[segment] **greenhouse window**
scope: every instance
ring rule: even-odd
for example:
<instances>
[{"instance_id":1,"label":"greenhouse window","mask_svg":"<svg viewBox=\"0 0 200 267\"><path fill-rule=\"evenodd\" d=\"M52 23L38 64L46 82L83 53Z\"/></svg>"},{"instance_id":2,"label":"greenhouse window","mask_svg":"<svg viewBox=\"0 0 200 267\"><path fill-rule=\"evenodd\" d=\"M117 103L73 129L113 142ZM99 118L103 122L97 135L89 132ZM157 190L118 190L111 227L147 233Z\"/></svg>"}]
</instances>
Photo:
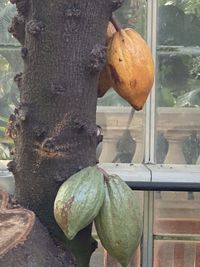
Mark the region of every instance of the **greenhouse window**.
<instances>
[{"instance_id":1,"label":"greenhouse window","mask_svg":"<svg viewBox=\"0 0 200 267\"><path fill-rule=\"evenodd\" d=\"M155 82L150 95L144 109L138 112L132 112L132 108L111 89L107 93L104 97L98 100L97 115L97 124L102 127L103 141L98 151L99 163L108 173L117 174L137 193L144 219L143 240L140 246L134 255L130 267L192 267L200 267L200 45L200 11L198 1L136 0L138 1L127 0L122 8L115 14L123 27L131 27L137 30L147 41L151 49L155 64L156 73ZM18 104L18 94L13 78L15 74L22 70L22 62L20 56L20 46L7 32L8 26L15 11L14 7L6 1L0 0L0 6L1 10L0 15L0 155L1 162L0 169L0 187L14 194L14 177L6 170L6 164L11 156L12 141L4 136L4 132L9 116ZM91 266L98 267L118 267L117 262L108 255L99 243L99 249L93 254Z\"/></svg>"}]
</instances>

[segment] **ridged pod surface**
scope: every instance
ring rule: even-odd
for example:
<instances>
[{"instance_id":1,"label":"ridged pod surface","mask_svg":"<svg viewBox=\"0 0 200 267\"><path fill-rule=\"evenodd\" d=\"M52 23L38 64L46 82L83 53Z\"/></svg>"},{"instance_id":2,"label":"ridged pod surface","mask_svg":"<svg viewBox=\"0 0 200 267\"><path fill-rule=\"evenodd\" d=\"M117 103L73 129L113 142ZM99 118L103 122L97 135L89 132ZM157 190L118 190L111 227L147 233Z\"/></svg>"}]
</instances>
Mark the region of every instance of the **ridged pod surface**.
<instances>
[{"instance_id":1,"label":"ridged pod surface","mask_svg":"<svg viewBox=\"0 0 200 267\"><path fill-rule=\"evenodd\" d=\"M113 175L106 178L105 187L105 197L104 202L97 217L95 219L95 224L97 232L102 244L111 256L120 262L123 267L127 267L132 256L134 252L139 245L142 233L142 218L137 198L136 198L134 193L117 175Z\"/></svg>"},{"instance_id":2,"label":"ridged pod surface","mask_svg":"<svg viewBox=\"0 0 200 267\"><path fill-rule=\"evenodd\" d=\"M116 32L110 40L108 45L107 54L107 63L112 81L113 88L115 89L117 93L132 105L136 110L140 110L145 103L153 84L154 78L154 66L152 57L151 52L147 44L143 38L136 31L127 28Z\"/></svg>"},{"instance_id":3,"label":"ridged pod surface","mask_svg":"<svg viewBox=\"0 0 200 267\"><path fill-rule=\"evenodd\" d=\"M108 72L108 68L106 64L101 72L99 77L98 90L98 97L103 97L108 90L112 87L112 82L110 76Z\"/></svg>"},{"instance_id":4,"label":"ridged pod surface","mask_svg":"<svg viewBox=\"0 0 200 267\"><path fill-rule=\"evenodd\" d=\"M108 24L106 36L106 45L110 39L110 37L111 39L113 35L116 31L116 30L114 26L110 21Z\"/></svg>"},{"instance_id":5,"label":"ridged pod surface","mask_svg":"<svg viewBox=\"0 0 200 267\"><path fill-rule=\"evenodd\" d=\"M112 83L111 78L108 72L108 68L106 64L101 72L99 77L98 92L98 97L103 97L108 90L112 87ZM116 31L114 26L110 21L107 28L106 39L106 45L107 45L109 41L112 37L113 35Z\"/></svg>"},{"instance_id":6,"label":"ridged pod surface","mask_svg":"<svg viewBox=\"0 0 200 267\"><path fill-rule=\"evenodd\" d=\"M96 166L92 167L88 167L84 169L70 177L67 181L63 183L58 192L55 200L54 207L54 214L56 221L69 240L73 239L76 234L82 229L89 225L97 215L103 203L104 197L104 183L103 174L99 172Z\"/></svg>"}]
</instances>

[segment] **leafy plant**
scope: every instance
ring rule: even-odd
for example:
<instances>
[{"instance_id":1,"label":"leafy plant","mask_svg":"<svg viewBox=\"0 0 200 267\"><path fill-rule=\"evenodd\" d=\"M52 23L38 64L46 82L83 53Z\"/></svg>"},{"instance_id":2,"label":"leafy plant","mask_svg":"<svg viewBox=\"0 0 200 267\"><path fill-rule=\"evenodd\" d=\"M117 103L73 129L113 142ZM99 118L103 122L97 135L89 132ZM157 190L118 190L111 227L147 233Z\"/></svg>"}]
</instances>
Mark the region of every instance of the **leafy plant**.
<instances>
[{"instance_id":1,"label":"leafy plant","mask_svg":"<svg viewBox=\"0 0 200 267\"><path fill-rule=\"evenodd\" d=\"M3 46L0 51L0 159L10 159L10 150L12 146L12 142L9 138L5 137L5 130L9 116L13 111L18 102L17 98L16 87L13 80L14 75L16 71L15 68L19 68L19 64L17 62L16 57L12 50L8 50L6 47L7 44L17 44L13 37L9 34L7 30L11 22L13 16L15 12L15 7L8 1L0 1L0 34L1 38L0 41L0 45Z\"/></svg>"},{"instance_id":2,"label":"leafy plant","mask_svg":"<svg viewBox=\"0 0 200 267\"><path fill-rule=\"evenodd\" d=\"M14 39L8 32L7 30L9 25L10 25L12 19L15 12L15 7L8 1L1 1L0 4L0 28L1 44L13 43L17 43Z\"/></svg>"},{"instance_id":3,"label":"leafy plant","mask_svg":"<svg viewBox=\"0 0 200 267\"><path fill-rule=\"evenodd\" d=\"M199 0L160 0L159 3L161 5L172 5L176 6L181 9L187 14L197 14L195 15L200 16L200 4Z\"/></svg>"},{"instance_id":4,"label":"leafy plant","mask_svg":"<svg viewBox=\"0 0 200 267\"><path fill-rule=\"evenodd\" d=\"M195 107L200 106L200 88L198 89L196 89L189 92L185 94L178 97L177 100L176 106L185 107Z\"/></svg>"},{"instance_id":5,"label":"leafy plant","mask_svg":"<svg viewBox=\"0 0 200 267\"><path fill-rule=\"evenodd\" d=\"M126 1L125 1L123 6L121 7L119 11L116 12L118 18L123 28L124 27L129 27L133 28L137 31L143 36L147 35L146 34L145 28L146 30L146 15L147 5L146 0L137 0L131 1L133 0L128 0Z\"/></svg>"},{"instance_id":6,"label":"leafy plant","mask_svg":"<svg viewBox=\"0 0 200 267\"><path fill-rule=\"evenodd\" d=\"M200 56L199 56L197 57L196 57L193 59L192 66L190 73L194 78L195 79L200 79Z\"/></svg>"}]
</instances>

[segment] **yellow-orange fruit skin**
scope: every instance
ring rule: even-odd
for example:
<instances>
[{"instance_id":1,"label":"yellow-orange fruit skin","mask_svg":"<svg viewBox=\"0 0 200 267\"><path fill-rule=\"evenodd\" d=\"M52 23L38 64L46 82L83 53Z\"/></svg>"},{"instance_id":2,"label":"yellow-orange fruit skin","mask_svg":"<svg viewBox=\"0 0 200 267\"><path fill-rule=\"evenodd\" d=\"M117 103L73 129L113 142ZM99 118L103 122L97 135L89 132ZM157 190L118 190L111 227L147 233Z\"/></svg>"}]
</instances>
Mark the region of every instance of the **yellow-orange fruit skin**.
<instances>
[{"instance_id":1,"label":"yellow-orange fruit skin","mask_svg":"<svg viewBox=\"0 0 200 267\"><path fill-rule=\"evenodd\" d=\"M110 76L108 72L108 68L106 64L101 72L99 77L98 90L98 97L103 97L108 90L112 87L112 82Z\"/></svg>"},{"instance_id":2,"label":"yellow-orange fruit skin","mask_svg":"<svg viewBox=\"0 0 200 267\"><path fill-rule=\"evenodd\" d=\"M110 76L112 81L112 85L116 92L133 106L137 110L142 109L145 103L153 84L154 78L154 66L152 57L150 49L145 41L138 33L131 29L125 29L115 33L109 42L107 52L107 64Z\"/></svg>"},{"instance_id":3,"label":"yellow-orange fruit skin","mask_svg":"<svg viewBox=\"0 0 200 267\"><path fill-rule=\"evenodd\" d=\"M98 90L98 97L103 97L108 90L112 87L112 82L109 74L108 71L107 65L106 65L101 72L99 77ZM108 42L112 37L113 35L116 31L114 26L110 21L108 24L106 36L106 44L108 44Z\"/></svg>"},{"instance_id":4,"label":"yellow-orange fruit skin","mask_svg":"<svg viewBox=\"0 0 200 267\"><path fill-rule=\"evenodd\" d=\"M106 42L109 41L110 37L111 39L113 35L116 31L116 30L114 26L110 21L108 24L106 36Z\"/></svg>"}]
</instances>

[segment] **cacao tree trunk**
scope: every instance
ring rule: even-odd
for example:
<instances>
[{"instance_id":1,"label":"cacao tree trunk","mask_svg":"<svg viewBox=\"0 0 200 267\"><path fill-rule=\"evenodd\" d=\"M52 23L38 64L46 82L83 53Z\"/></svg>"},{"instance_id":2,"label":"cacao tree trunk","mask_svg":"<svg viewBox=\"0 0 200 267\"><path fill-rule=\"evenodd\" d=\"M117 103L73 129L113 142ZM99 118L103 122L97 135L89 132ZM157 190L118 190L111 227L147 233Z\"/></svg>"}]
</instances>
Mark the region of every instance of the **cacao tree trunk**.
<instances>
[{"instance_id":1,"label":"cacao tree trunk","mask_svg":"<svg viewBox=\"0 0 200 267\"><path fill-rule=\"evenodd\" d=\"M20 106L15 110L15 114L10 119L10 134L14 140L15 146L15 153L13 161L9 163L9 169L14 173L16 184L16 197L20 205L33 211L52 236L62 239L71 250L76 258L77 266L89 266L90 257L95 248L95 243L91 237L91 226L81 231L72 242L66 240L55 222L53 214L53 205L56 194L61 184L70 176L83 168L96 164L96 114L97 88L99 73L105 63L105 37L107 25L113 10L120 6L122 0L51 0L11 0L17 5L18 16L14 18L9 31L22 43L21 55L24 61L24 72L15 76L20 92ZM33 266L42 266L37 264Z\"/></svg>"}]
</instances>

